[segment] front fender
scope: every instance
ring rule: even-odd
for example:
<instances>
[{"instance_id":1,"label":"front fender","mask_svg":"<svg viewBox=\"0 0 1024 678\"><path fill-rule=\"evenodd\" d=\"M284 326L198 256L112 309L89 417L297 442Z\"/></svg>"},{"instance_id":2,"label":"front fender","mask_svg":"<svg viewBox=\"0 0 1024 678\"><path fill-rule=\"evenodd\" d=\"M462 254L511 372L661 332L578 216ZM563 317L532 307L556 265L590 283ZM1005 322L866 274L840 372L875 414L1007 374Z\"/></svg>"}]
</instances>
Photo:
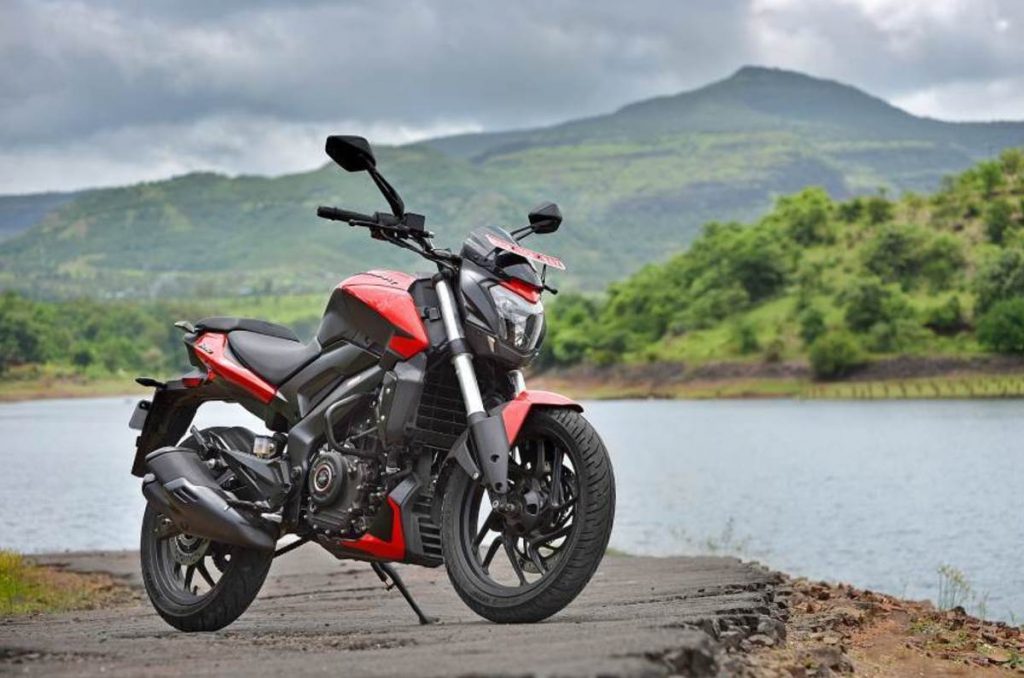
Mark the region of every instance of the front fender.
<instances>
[{"instance_id":1,"label":"front fender","mask_svg":"<svg viewBox=\"0 0 1024 678\"><path fill-rule=\"evenodd\" d=\"M441 477L438 482L437 496L442 496L452 462L456 462L469 476L489 489L495 489L499 494L504 492L507 486L507 466L509 449L514 443L531 410L536 407L566 408L583 411L580 404L562 395L546 391L528 390L520 393L517 397L490 410L487 415L479 414L479 419L470 422L470 426L458 439L446 457Z\"/></svg>"},{"instance_id":2,"label":"front fender","mask_svg":"<svg viewBox=\"0 0 1024 678\"><path fill-rule=\"evenodd\" d=\"M541 406L572 409L579 412L583 412L583 407L578 403L564 396L552 392L536 390L527 390L522 392L513 400L503 404L495 409L494 414L500 411L509 445L514 443L531 410L535 407Z\"/></svg>"}]
</instances>

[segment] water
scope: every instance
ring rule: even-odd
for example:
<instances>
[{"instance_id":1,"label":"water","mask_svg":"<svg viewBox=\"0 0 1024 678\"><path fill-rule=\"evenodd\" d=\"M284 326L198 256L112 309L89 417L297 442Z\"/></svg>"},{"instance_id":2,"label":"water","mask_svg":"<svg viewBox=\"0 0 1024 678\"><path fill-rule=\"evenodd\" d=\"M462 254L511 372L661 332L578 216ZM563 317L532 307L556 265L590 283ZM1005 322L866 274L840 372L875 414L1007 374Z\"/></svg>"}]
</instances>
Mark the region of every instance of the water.
<instances>
[{"instance_id":1,"label":"water","mask_svg":"<svg viewBox=\"0 0 1024 678\"><path fill-rule=\"evenodd\" d=\"M791 573L832 580L916 598L936 598L939 564L949 564L965 572L987 617L1024 619L1024 421L1018 401L871 402L711 401L587 402L587 413L611 449L618 485L618 506L612 546L632 553L655 555L716 552L739 553ZM30 402L0 405L0 464L0 545L26 552L135 548L143 505L138 480L129 475L135 433L124 426L135 402L130 398ZM257 421L235 406L213 404L200 410L199 425L238 424L260 429Z\"/></svg>"}]
</instances>

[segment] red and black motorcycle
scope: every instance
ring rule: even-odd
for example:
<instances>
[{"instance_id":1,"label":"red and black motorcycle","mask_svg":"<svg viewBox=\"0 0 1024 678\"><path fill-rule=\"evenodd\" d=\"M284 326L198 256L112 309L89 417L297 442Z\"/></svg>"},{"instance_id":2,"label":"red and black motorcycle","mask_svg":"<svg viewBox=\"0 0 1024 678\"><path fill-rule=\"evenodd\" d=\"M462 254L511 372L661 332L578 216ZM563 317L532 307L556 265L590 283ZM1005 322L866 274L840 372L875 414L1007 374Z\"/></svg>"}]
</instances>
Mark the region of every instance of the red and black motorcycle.
<instances>
[{"instance_id":1,"label":"red and black motorcycle","mask_svg":"<svg viewBox=\"0 0 1024 678\"><path fill-rule=\"evenodd\" d=\"M152 399L139 402L130 425L140 431L133 468L147 500L141 535L141 563L146 590L156 610L171 625L184 631L211 631L233 622L255 598L275 557L313 540L339 558L368 561L385 583L393 582L424 624L428 622L389 563L445 566L458 595L479 615L496 622L537 622L561 610L583 590L605 553L614 515L614 477L606 448L575 402L554 393L527 390L521 370L537 353L545 332L541 297L548 268L565 269L559 259L525 248L518 242L530 234L554 233L562 221L557 205L548 203L529 214L529 224L510 233L490 226L473 231L458 254L435 247L422 215L406 212L397 191L379 174L370 145L361 137L330 136L326 153L347 172L367 171L392 210L368 215L331 207L318 207L317 216L368 229L373 238L413 251L436 264L437 274L417 276L381 269L349 277L333 291L315 337L305 344L289 328L257 320L216 316L193 324L179 322L194 372L165 383L146 378L137 381L155 389ZM192 428L196 409L208 401L236 402L262 419L271 435L260 435L241 427ZM290 533L298 539L280 548L277 541Z\"/></svg>"}]
</instances>

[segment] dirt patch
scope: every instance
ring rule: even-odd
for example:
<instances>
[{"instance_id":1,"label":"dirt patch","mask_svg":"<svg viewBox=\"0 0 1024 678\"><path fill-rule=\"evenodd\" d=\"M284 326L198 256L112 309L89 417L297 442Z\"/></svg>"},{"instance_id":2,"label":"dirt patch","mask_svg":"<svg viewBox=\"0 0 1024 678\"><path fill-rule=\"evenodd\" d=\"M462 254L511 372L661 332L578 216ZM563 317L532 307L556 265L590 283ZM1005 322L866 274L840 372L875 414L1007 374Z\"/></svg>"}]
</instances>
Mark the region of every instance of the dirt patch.
<instances>
[{"instance_id":1,"label":"dirt patch","mask_svg":"<svg viewBox=\"0 0 1024 678\"><path fill-rule=\"evenodd\" d=\"M960 608L950 611L937 611L931 603L908 601L847 586L794 580L788 597L790 616L787 622L787 641L785 645L770 646L737 658L735 664L737 675L764 676L817 676L848 673L871 676L919 676L1021 675L1024 671L1024 632L1000 622L986 622L969 616Z\"/></svg>"}]
</instances>

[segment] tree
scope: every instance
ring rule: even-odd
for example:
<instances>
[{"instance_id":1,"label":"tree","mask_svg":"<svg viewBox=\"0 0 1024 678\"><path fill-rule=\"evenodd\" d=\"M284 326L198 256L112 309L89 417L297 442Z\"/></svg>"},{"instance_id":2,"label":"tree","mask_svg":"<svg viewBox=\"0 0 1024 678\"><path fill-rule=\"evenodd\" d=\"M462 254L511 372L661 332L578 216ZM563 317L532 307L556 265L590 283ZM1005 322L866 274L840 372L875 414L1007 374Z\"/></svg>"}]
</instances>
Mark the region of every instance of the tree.
<instances>
[{"instance_id":1,"label":"tree","mask_svg":"<svg viewBox=\"0 0 1024 678\"><path fill-rule=\"evenodd\" d=\"M817 187L810 187L795 195L782 197L778 199L773 217L781 221L791 238L796 242L805 246L832 241L834 236L829 222L834 208L831 198L824 189Z\"/></svg>"},{"instance_id":2,"label":"tree","mask_svg":"<svg viewBox=\"0 0 1024 678\"><path fill-rule=\"evenodd\" d=\"M1002 165L997 161L987 161L979 164L976 169L975 172L983 192L986 197L991 197L1002 184L1004 179Z\"/></svg>"},{"instance_id":3,"label":"tree","mask_svg":"<svg viewBox=\"0 0 1024 678\"><path fill-rule=\"evenodd\" d=\"M834 379L846 376L863 362L861 350L856 338L848 332L839 330L827 333L816 340L810 348L809 355L812 371L815 377L819 379Z\"/></svg>"},{"instance_id":4,"label":"tree","mask_svg":"<svg viewBox=\"0 0 1024 678\"><path fill-rule=\"evenodd\" d=\"M866 200L865 210L868 216L869 224L876 225L887 222L892 219L893 211L893 204L883 196L872 196Z\"/></svg>"},{"instance_id":5,"label":"tree","mask_svg":"<svg viewBox=\"0 0 1024 678\"><path fill-rule=\"evenodd\" d=\"M975 289L977 296L976 308L980 313L984 313L996 303L1002 300L1020 296L1024 296L1024 251L1018 248L1003 250L983 263L975 279Z\"/></svg>"},{"instance_id":6,"label":"tree","mask_svg":"<svg viewBox=\"0 0 1024 678\"><path fill-rule=\"evenodd\" d=\"M985 347L995 352L1011 354L1024 354L1024 299L1019 297L998 302L989 309L980 320L978 327L978 340Z\"/></svg>"},{"instance_id":7,"label":"tree","mask_svg":"<svg viewBox=\"0 0 1024 678\"><path fill-rule=\"evenodd\" d=\"M912 310L904 297L896 290L883 284L878 279L868 279L860 281L844 294L845 306L845 320L848 327L855 332L868 332L878 323L889 323L902 318L913 318Z\"/></svg>"},{"instance_id":8,"label":"tree","mask_svg":"<svg viewBox=\"0 0 1024 678\"><path fill-rule=\"evenodd\" d=\"M1004 199L999 199L990 203L985 213L985 223L986 233L989 241L996 245L1004 244L1007 232L1012 226L1012 207L1008 201Z\"/></svg>"},{"instance_id":9,"label":"tree","mask_svg":"<svg viewBox=\"0 0 1024 678\"><path fill-rule=\"evenodd\" d=\"M881 227L876 236L866 244L863 254L864 264L868 270L887 282L899 283L906 288L912 287L920 271L926 235L921 229L908 225L886 225Z\"/></svg>"},{"instance_id":10,"label":"tree","mask_svg":"<svg viewBox=\"0 0 1024 678\"><path fill-rule=\"evenodd\" d=\"M1024 153L1021 149L1015 148L1011 148L1003 150L999 157L1001 163L1005 174L1013 176L1019 174L1024 168Z\"/></svg>"},{"instance_id":11,"label":"tree","mask_svg":"<svg viewBox=\"0 0 1024 678\"><path fill-rule=\"evenodd\" d=\"M857 222L865 212L863 198L858 197L838 204L837 210L839 218L845 223L850 224Z\"/></svg>"}]
</instances>

